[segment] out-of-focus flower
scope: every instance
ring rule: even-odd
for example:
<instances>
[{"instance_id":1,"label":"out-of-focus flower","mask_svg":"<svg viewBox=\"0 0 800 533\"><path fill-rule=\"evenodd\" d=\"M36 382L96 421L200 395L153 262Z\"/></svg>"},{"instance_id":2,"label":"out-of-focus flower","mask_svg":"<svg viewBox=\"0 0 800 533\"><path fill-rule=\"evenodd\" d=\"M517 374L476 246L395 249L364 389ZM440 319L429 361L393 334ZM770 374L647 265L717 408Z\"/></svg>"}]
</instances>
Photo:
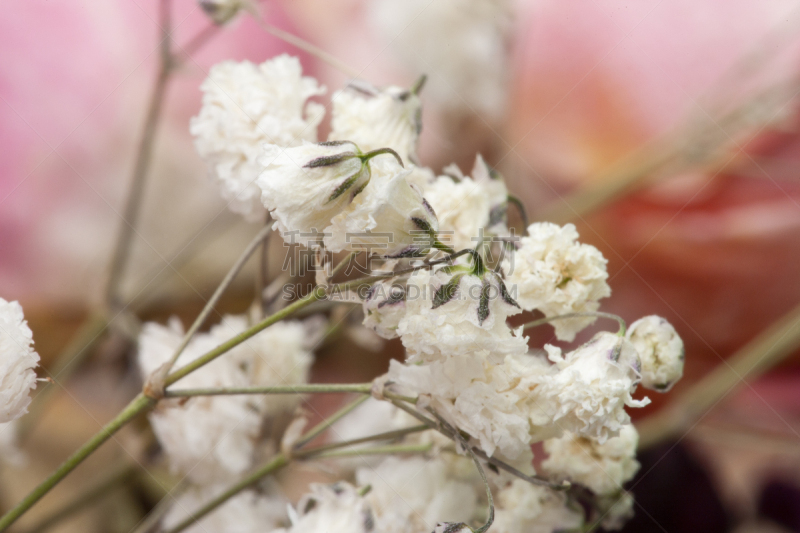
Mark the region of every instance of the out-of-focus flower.
<instances>
[{"instance_id":1,"label":"out-of-focus flower","mask_svg":"<svg viewBox=\"0 0 800 533\"><path fill-rule=\"evenodd\" d=\"M405 162L417 163L417 147L422 126L421 117L422 110L420 99L414 91L395 86L377 89L367 85L351 85L344 89L333 94L332 129L328 140L346 140L354 142L365 152L387 147L394 149Z\"/></svg>"},{"instance_id":2,"label":"out-of-focus flower","mask_svg":"<svg viewBox=\"0 0 800 533\"><path fill-rule=\"evenodd\" d=\"M325 246L332 251L350 250L357 251L361 250L392 258L414 257L426 254L432 247L438 228L438 221L433 211L417 189L411 186L406 180L410 170L403 170L394 160L386 159L373 163L373 179L346 209L333 218L331 226L326 229Z\"/></svg>"},{"instance_id":3,"label":"out-of-focus flower","mask_svg":"<svg viewBox=\"0 0 800 533\"><path fill-rule=\"evenodd\" d=\"M550 456L542 463L542 468L549 474L560 479L565 479L583 485L598 495L618 494L626 482L633 478L640 466L636 458L636 450L638 442L638 434L634 426L630 424L622 427L618 436L610 438L602 444L595 439L580 437L568 432L562 437L544 441L544 449Z\"/></svg>"},{"instance_id":4,"label":"out-of-focus flower","mask_svg":"<svg viewBox=\"0 0 800 533\"><path fill-rule=\"evenodd\" d=\"M357 470L356 479L359 485L372 487L365 497L374 512L376 533L415 533L432 530L436 523L442 521L467 521L474 517L482 488L471 461L465 457L440 455L433 458L412 457L408 458L389 457L375 467L362 467Z\"/></svg>"},{"instance_id":5,"label":"out-of-focus flower","mask_svg":"<svg viewBox=\"0 0 800 533\"><path fill-rule=\"evenodd\" d=\"M367 501L360 495L355 487L345 482L340 482L333 485L312 484L310 493L302 497L298 503L295 511L290 513L292 523L291 527L284 529L277 529L272 533L326 533L330 532L369 533L375 532L373 512Z\"/></svg>"},{"instance_id":6,"label":"out-of-focus flower","mask_svg":"<svg viewBox=\"0 0 800 533\"><path fill-rule=\"evenodd\" d=\"M324 116L324 106L307 100L326 91L314 78L302 76L302 69L298 59L284 54L258 65L248 62L225 61L214 66L201 86L203 93L203 105L198 116L191 119L190 128L198 152L208 165L211 176L218 182L224 198L229 201L230 208L253 220L263 219L264 210L260 202L261 191L255 182L263 168L259 159L265 142L280 147L298 146L304 141L316 142L318 125Z\"/></svg>"},{"instance_id":7,"label":"out-of-focus flower","mask_svg":"<svg viewBox=\"0 0 800 533\"><path fill-rule=\"evenodd\" d=\"M573 224L567 224L563 227L550 223L533 223L528 228L528 236L520 238L520 248L509 258L504 259L502 266L511 289L520 305L527 310L538 310L548 317L571 313L596 311L599 306L598 300L610 295L610 289L607 283L606 259L595 247L577 242L578 234ZM577 333L593 322L595 318L575 318L553 321L556 335L561 340L572 341Z\"/></svg>"},{"instance_id":8,"label":"out-of-focus flower","mask_svg":"<svg viewBox=\"0 0 800 533\"><path fill-rule=\"evenodd\" d=\"M638 352L641 360L641 385L646 388L662 392L668 392L681 377L683 373L685 354L683 342L673 327L666 319L656 316L648 316L635 321L628 330L626 335Z\"/></svg>"},{"instance_id":9,"label":"out-of-focus flower","mask_svg":"<svg viewBox=\"0 0 800 533\"><path fill-rule=\"evenodd\" d=\"M406 313L399 323L397 330L407 351L408 362L432 361L450 357L477 353L496 362L501 361L508 354L523 354L527 352L527 338L522 336L521 331L513 332L506 323L506 318L522 311L507 294L501 281L491 273L481 277L463 272L450 275L441 270L433 273L423 269L411 275L407 284Z\"/></svg>"},{"instance_id":10,"label":"out-of-focus flower","mask_svg":"<svg viewBox=\"0 0 800 533\"><path fill-rule=\"evenodd\" d=\"M0 423L0 468L3 464L15 466L23 463L25 459L23 452L18 448L17 437L17 428L18 424L15 419L10 422Z\"/></svg>"},{"instance_id":11,"label":"out-of-focus flower","mask_svg":"<svg viewBox=\"0 0 800 533\"><path fill-rule=\"evenodd\" d=\"M552 533L556 531L568 531L578 529L583 520L582 513L568 505L566 496L562 493L556 492L544 487L534 485L521 479L515 479L499 490L495 497L496 510L495 521L490 530L500 533Z\"/></svg>"},{"instance_id":12,"label":"out-of-focus flower","mask_svg":"<svg viewBox=\"0 0 800 533\"><path fill-rule=\"evenodd\" d=\"M26 322L21 305L15 301L9 302L4 299L0 298L0 423L10 422L19 418L26 413L31 400L30 393L36 386L36 374L34 369L38 365L39 357L33 348L33 340L32 333Z\"/></svg>"},{"instance_id":13,"label":"out-of-focus flower","mask_svg":"<svg viewBox=\"0 0 800 533\"><path fill-rule=\"evenodd\" d=\"M261 533L275 529L286 523L288 519L286 510L288 503L285 498L281 497L261 494L253 490L245 490L229 499L218 508L184 530L189 533ZM196 512L211 499L218 496L229 487L222 485L214 485L206 487L191 488L179 496L164 517L162 526L166 529L171 529Z\"/></svg>"},{"instance_id":14,"label":"out-of-focus flower","mask_svg":"<svg viewBox=\"0 0 800 533\"><path fill-rule=\"evenodd\" d=\"M508 194L504 181L498 174L494 174L479 154L476 158L471 177L463 175L456 165L451 165L444 170L446 175L438 177L423 186L423 194L438 216L442 242L457 250L476 247L481 239L490 240L493 235L507 235L506 221Z\"/></svg>"},{"instance_id":15,"label":"out-of-focus flower","mask_svg":"<svg viewBox=\"0 0 800 533\"><path fill-rule=\"evenodd\" d=\"M391 0L378 0L370 3L370 19L389 43L390 48L412 72L429 74L430 80L426 92L438 107L465 114L480 114L492 119L498 118L505 109L508 74L508 55L512 18L511 3L505 0L439 0L433 3L422 0L395 2Z\"/></svg>"},{"instance_id":16,"label":"out-of-focus flower","mask_svg":"<svg viewBox=\"0 0 800 533\"><path fill-rule=\"evenodd\" d=\"M296 395L258 395L228 396L196 396L184 402L174 400L162 402L150 416L151 424L172 468L185 474L196 483L206 484L223 481L243 472L253 464L256 442L265 419L292 410L301 399ZM312 357L306 344L309 337L307 329L301 322L281 322L270 327L174 384L173 389L258 386L302 383L306 381ZM139 366L144 379L171 358L183 336L179 322L172 322L169 328L151 322L145 325L139 338ZM228 316L208 333L195 335L177 361L178 366L187 364L247 328L248 322L244 317Z\"/></svg>"}]
</instances>

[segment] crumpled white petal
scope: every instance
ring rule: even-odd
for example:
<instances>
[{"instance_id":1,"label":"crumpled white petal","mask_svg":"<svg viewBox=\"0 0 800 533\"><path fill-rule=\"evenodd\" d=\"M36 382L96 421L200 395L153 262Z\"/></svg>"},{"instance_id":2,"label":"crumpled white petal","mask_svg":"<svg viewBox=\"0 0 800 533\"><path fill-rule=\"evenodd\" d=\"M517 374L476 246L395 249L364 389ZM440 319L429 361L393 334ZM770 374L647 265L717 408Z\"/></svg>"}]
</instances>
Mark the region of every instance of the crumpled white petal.
<instances>
[{"instance_id":1,"label":"crumpled white petal","mask_svg":"<svg viewBox=\"0 0 800 533\"><path fill-rule=\"evenodd\" d=\"M573 223L561 227L551 223L533 223L528 228L528 236L521 237L518 250L503 261L502 266L510 291L525 310L538 310L548 317L571 313L596 311L599 306L598 300L611 295L607 281L606 260L595 247L577 242L578 234ZM579 331L594 322L594 318L559 319L551 323L559 340L572 341Z\"/></svg>"},{"instance_id":2,"label":"crumpled white petal","mask_svg":"<svg viewBox=\"0 0 800 533\"><path fill-rule=\"evenodd\" d=\"M666 319L653 315L639 319L629 327L626 336L635 347L639 353L642 365L641 374L643 387L663 393L669 391L676 382L682 377L685 358L685 350L682 340L673 327Z\"/></svg>"},{"instance_id":3,"label":"crumpled white petal","mask_svg":"<svg viewBox=\"0 0 800 533\"><path fill-rule=\"evenodd\" d=\"M211 176L218 182L224 199L228 201L231 209L246 216L250 220L263 220L264 210L260 202L261 191L254 183L262 169L259 159L264 142L283 147L296 146L304 141L317 141L317 127L324 115L324 106L307 100L313 96L324 94L326 88L319 86L314 78L302 76L302 70L298 58L283 54L259 65L246 61L241 62L225 61L212 67L208 77L201 86L203 93L203 105L198 115L190 121L190 131L195 138L195 148L208 165Z\"/></svg>"}]
</instances>

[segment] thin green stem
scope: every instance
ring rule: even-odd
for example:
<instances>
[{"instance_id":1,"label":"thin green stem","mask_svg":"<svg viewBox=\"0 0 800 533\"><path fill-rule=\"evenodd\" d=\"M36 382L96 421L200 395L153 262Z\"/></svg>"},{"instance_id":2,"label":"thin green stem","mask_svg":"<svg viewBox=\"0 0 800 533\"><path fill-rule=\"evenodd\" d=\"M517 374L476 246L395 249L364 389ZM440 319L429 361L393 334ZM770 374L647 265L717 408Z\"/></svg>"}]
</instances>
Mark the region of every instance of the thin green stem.
<instances>
[{"instance_id":1,"label":"thin green stem","mask_svg":"<svg viewBox=\"0 0 800 533\"><path fill-rule=\"evenodd\" d=\"M312 292L266 318L257 324L182 367L169 374L164 381L164 385L168 386L208 363L272 325L286 318L295 312L325 297L325 291L317 286Z\"/></svg>"},{"instance_id":2,"label":"thin green stem","mask_svg":"<svg viewBox=\"0 0 800 533\"><path fill-rule=\"evenodd\" d=\"M155 404L155 400L139 394L113 419L71 456L20 502L0 518L0 531L4 531L54 487L58 483L71 472L84 460L96 450L121 428L136 416L150 408Z\"/></svg>"},{"instance_id":3,"label":"thin green stem","mask_svg":"<svg viewBox=\"0 0 800 533\"><path fill-rule=\"evenodd\" d=\"M433 248L440 250L452 255L456 253L455 249L446 245L442 243L437 239L434 239L432 244Z\"/></svg>"},{"instance_id":4,"label":"thin green stem","mask_svg":"<svg viewBox=\"0 0 800 533\"><path fill-rule=\"evenodd\" d=\"M390 431L378 434L370 435L365 437L327 444L311 449L301 450L295 453L293 457L301 458L319 453L354 445L381 440L393 440L411 434L429 430L430 428L424 424L419 425L397 430Z\"/></svg>"},{"instance_id":5,"label":"thin green stem","mask_svg":"<svg viewBox=\"0 0 800 533\"><path fill-rule=\"evenodd\" d=\"M543 325L556 320L567 319L590 317L611 319L617 321L620 326L617 335L624 336L627 328L626 323L622 318L617 315L601 312L581 312L577 313L572 313L543 318L524 324L522 329L527 329Z\"/></svg>"},{"instance_id":6,"label":"thin green stem","mask_svg":"<svg viewBox=\"0 0 800 533\"><path fill-rule=\"evenodd\" d=\"M85 508L107 495L120 484L127 480L135 471L135 467L131 465L126 464L117 468L108 476L104 479L76 497L49 515L26 532L29 533L40 533L55 525L63 519Z\"/></svg>"},{"instance_id":7,"label":"thin green stem","mask_svg":"<svg viewBox=\"0 0 800 533\"><path fill-rule=\"evenodd\" d=\"M322 433L339 420L351 412L371 397L370 395L365 395L346 405L332 415L321 422L314 427L294 443L294 449L299 449Z\"/></svg>"},{"instance_id":8,"label":"thin green stem","mask_svg":"<svg viewBox=\"0 0 800 533\"><path fill-rule=\"evenodd\" d=\"M208 502L184 520L164 533L177 533L185 529L205 516L234 496L243 490L256 484L263 478L288 464L288 459L284 454L280 453L274 457L268 462L232 486L216 497Z\"/></svg>"},{"instance_id":9,"label":"thin green stem","mask_svg":"<svg viewBox=\"0 0 800 533\"><path fill-rule=\"evenodd\" d=\"M316 453L312 456L316 459L338 458L347 457L355 457L367 455L377 455L419 453L425 453L430 451L433 447L433 443L427 443L423 444L407 444L380 446L354 449L340 450L334 450L326 452Z\"/></svg>"},{"instance_id":10,"label":"thin green stem","mask_svg":"<svg viewBox=\"0 0 800 533\"><path fill-rule=\"evenodd\" d=\"M402 159L396 151L390 148L386 147L373 150L359 156L362 161L366 163L371 159L379 155L388 154L393 156L397 161L401 167L405 167L404 166Z\"/></svg>"},{"instance_id":11,"label":"thin green stem","mask_svg":"<svg viewBox=\"0 0 800 533\"><path fill-rule=\"evenodd\" d=\"M313 384L305 384L257 387L188 389L171 390L165 393L165 397L182 397L228 395L267 394L296 394L319 393L355 393L370 394L372 383L356 384L335 384L315 383Z\"/></svg>"},{"instance_id":12,"label":"thin green stem","mask_svg":"<svg viewBox=\"0 0 800 533\"><path fill-rule=\"evenodd\" d=\"M249 244L233 266L231 268L206 304L203 309L185 335L166 367L160 370L164 375L168 374L183 351L211 313L225 291L231 284L248 260L259 246L269 235L272 228L268 225L263 228Z\"/></svg>"}]
</instances>

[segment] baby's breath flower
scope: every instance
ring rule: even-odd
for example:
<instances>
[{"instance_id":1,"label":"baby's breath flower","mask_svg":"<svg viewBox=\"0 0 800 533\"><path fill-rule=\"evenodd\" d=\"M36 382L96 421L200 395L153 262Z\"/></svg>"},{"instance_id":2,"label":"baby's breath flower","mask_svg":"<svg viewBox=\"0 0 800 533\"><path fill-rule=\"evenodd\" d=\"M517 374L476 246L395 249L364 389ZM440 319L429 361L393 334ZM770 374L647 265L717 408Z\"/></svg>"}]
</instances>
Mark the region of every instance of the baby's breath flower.
<instances>
[{"instance_id":1,"label":"baby's breath flower","mask_svg":"<svg viewBox=\"0 0 800 533\"><path fill-rule=\"evenodd\" d=\"M569 506L565 493L553 491L545 487L535 485L520 479L515 479L497 491L495 498L495 521L490 530L495 533L551 533L559 531L569 531L578 530L583 518L581 513L573 507Z\"/></svg>"},{"instance_id":2,"label":"baby's breath flower","mask_svg":"<svg viewBox=\"0 0 800 533\"><path fill-rule=\"evenodd\" d=\"M365 154L354 143L347 141L334 141L320 144L305 143L300 146L288 148L267 144L260 160L264 169L256 182L262 191L262 201L276 221L275 225L281 232L286 242L300 242L306 244L321 241L324 234L333 231L329 227L335 217L343 212L365 189L370 182L374 167L376 176L395 175L394 170L401 167L380 160L371 161L378 153L374 152ZM335 249L342 249L345 236L337 236ZM379 185L371 185L370 190L375 189Z\"/></svg>"},{"instance_id":3,"label":"baby's breath flower","mask_svg":"<svg viewBox=\"0 0 800 533\"><path fill-rule=\"evenodd\" d=\"M407 351L408 362L431 361L447 357L477 353L490 357L495 361L501 361L507 354L524 354L527 350L527 338L522 336L520 331L513 332L506 323L506 317L522 312L508 294L501 280L492 272L479 275L465 272L447 273L443 270L432 273L426 270L420 270L411 275L407 283L406 313L399 323L397 330Z\"/></svg>"},{"instance_id":4,"label":"baby's breath flower","mask_svg":"<svg viewBox=\"0 0 800 533\"><path fill-rule=\"evenodd\" d=\"M186 401L178 400L162 401L150 416L151 425L173 469L185 474L195 482L205 484L223 481L243 472L253 465L256 451L255 445L265 419L276 417L295 408L300 399L297 395L224 395L220 396L197 396ZM230 352L193 372L173 385L172 389L280 385L306 382L312 357L306 344L309 334L303 323L289 321L276 324L234 348ZM142 375L145 379L171 357L183 337L181 325L174 320L168 328L154 323L146 323L139 338L139 364ZM186 364L248 328L247 319L239 316L227 316L209 332L195 335L178 360L177 365Z\"/></svg>"},{"instance_id":5,"label":"baby's breath flower","mask_svg":"<svg viewBox=\"0 0 800 533\"><path fill-rule=\"evenodd\" d=\"M359 468L356 473L356 479L359 485L372 487L365 497L373 510L375 517L375 531L383 533L414 533L431 531L439 521L459 522L471 520L477 513L478 504L482 489L478 475L469 459L461 456L440 454L431 458L411 457L407 458L389 457L376 466Z\"/></svg>"},{"instance_id":6,"label":"baby's breath flower","mask_svg":"<svg viewBox=\"0 0 800 533\"><path fill-rule=\"evenodd\" d=\"M610 438L602 444L595 439L583 437L568 433L561 437L544 441L544 449L550 455L542 464L543 469L552 476L583 485L599 495L617 494L626 482L633 478L640 466L636 458L636 450L638 442L638 433L631 423L621 428L618 436Z\"/></svg>"},{"instance_id":7,"label":"baby's breath flower","mask_svg":"<svg viewBox=\"0 0 800 533\"><path fill-rule=\"evenodd\" d=\"M357 489L348 483L340 482L332 485L310 484L311 492L302 497L298 503L295 511L289 514L293 525L288 528L277 529L272 533L323 533L336 532L359 533L371 533L376 532L373 511L364 497L359 494Z\"/></svg>"},{"instance_id":8,"label":"baby's breath flower","mask_svg":"<svg viewBox=\"0 0 800 533\"><path fill-rule=\"evenodd\" d=\"M287 501L284 497L264 495L252 490L245 490L229 499L218 508L183 531L187 533L260 533L271 531L287 522ZM194 487L179 495L163 519L164 531L176 526L229 487L221 484L202 487Z\"/></svg>"},{"instance_id":9,"label":"baby's breath flower","mask_svg":"<svg viewBox=\"0 0 800 533\"><path fill-rule=\"evenodd\" d=\"M391 281L385 281L374 284L369 290L363 302L364 325L373 330L380 336L386 339L398 338L397 330L400 320L405 316L405 301L406 293L404 285Z\"/></svg>"},{"instance_id":10,"label":"baby's breath flower","mask_svg":"<svg viewBox=\"0 0 800 533\"><path fill-rule=\"evenodd\" d=\"M36 375L34 368L38 365L39 357L33 348L33 342L32 333L24 318L22 307L17 301L8 302L0 297L0 423L10 422L23 416L26 412L31 400L30 393L36 386Z\"/></svg>"},{"instance_id":11,"label":"baby's breath flower","mask_svg":"<svg viewBox=\"0 0 800 533\"><path fill-rule=\"evenodd\" d=\"M208 77L201 86L203 93L203 105L198 115L190 121L190 131L195 138L195 148L208 165L211 176L218 181L225 200L229 201L231 209L253 220L263 219L264 211L259 201L261 192L254 182L263 168L258 159L262 151L262 144L269 143L282 147L298 146L304 141L317 141L317 127L324 115L324 107L307 99L326 92L313 77L303 77L298 58L282 55L259 65L246 61L240 62L226 61L213 66Z\"/></svg>"},{"instance_id":12,"label":"baby's breath flower","mask_svg":"<svg viewBox=\"0 0 800 533\"><path fill-rule=\"evenodd\" d=\"M421 129L421 102L415 91L393 86L380 89L364 85L352 85L333 94L332 129L328 140L350 140L366 151L387 147L393 148L405 162L417 162L417 146Z\"/></svg>"},{"instance_id":13,"label":"baby's breath flower","mask_svg":"<svg viewBox=\"0 0 800 533\"><path fill-rule=\"evenodd\" d=\"M509 286L516 288L517 301L526 310L538 310L548 317L570 313L596 311L599 306L598 300L611 294L607 282L606 260L595 247L577 242L578 234L574 225L570 224L560 227L551 223L533 223L528 228L528 236L520 238L520 247L511 257L504 260L502 265ZM572 341L577 333L593 322L593 318L560 319L553 322L556 335L560 340Z\"/></svg>"},{"instance_id":14,"label":"baby's breath flower","mask_svg":"<svg viewBox=\"0 0 800 533\"><path fill-rule=\"evenodd\" d=\"M363 250L383 256L394 258L423 256L432 248L438 227L438 222L435 214L417 189L407 182L408 170L403 170L394 160L384 159L373 162L372 180L347 208L333 218L331 226L326 229L325 244L328 249L334 251L349 250L356 251Z\"/></svg>"},{"instance_id":15,"label":"baby's breath flower","mask_svg":"<svg viewBox=\"0 0 800 533\"><path fill-rule=\"evenodd\" d=\"M492 235L507 235L506 216L508 193L503 178L489 169L482 157L478 154L472 173L472 177L464 176L456 166L452 165L445 170L446 175L440 176L423 187L423 193L437 214L443 242L457 250L477 247L480 238L490 239Z\"/></svg>"},{"instance_id":16,"label":"baby's breath flower","mask_svg":"<svg viewBox=\"0 0 800 533\"><path fill-rule=\"evenodd\" d=\"M660 392L667 392L682 377L685 357L684 343L673 327L666 319L653 315L639 319L631 325L627 332L627 337L636 348L639 353L642 364L642 386L646 388Z\"/></svg>"},{"instance_id":17,"label":"baby's breath flower","mask_svg":"<svg viewBox=\"0 0 800 533\"><path fill-rule=\"evenodd\" d=\"M636 350L627 339L608 332L600 332L591 341L575 350L563 356L560 349L551 345L545 346L549 358L559 371L551 378L538 384L535 389L535 401L537 409L532 410L534 424L546 427L544 434L558 428L556 436L566 431L597 439L601 444L618 433L623 427L630 424L630 418L624 407L642 407L649 404L649 399L635 400L631 395L639 382L640 362Z\"/></svg>"}]
</instances>

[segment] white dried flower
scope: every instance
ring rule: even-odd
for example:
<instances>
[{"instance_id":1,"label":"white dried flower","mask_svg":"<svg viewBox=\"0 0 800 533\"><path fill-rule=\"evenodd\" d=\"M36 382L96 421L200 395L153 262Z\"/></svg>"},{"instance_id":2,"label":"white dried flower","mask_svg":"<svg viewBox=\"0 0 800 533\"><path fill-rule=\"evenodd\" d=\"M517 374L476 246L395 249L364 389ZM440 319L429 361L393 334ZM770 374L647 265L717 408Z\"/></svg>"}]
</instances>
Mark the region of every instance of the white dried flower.
<instances>
[{"instance_id":1,"label":"white dried flower","mask_svg":"<svg viewBox=\"0 0 800 533\"><path fill-rule=\"evenodd\" d=\"M284 497L261 494L253 490L245 490L229 499L218 508L184 530L187 533L264 533L287 523L287 501ZM229 487L225 485L212 485L214 486L192 488L180 495L163 518L163 529L167 530L175 527L213 498L217 497Z\"/></svg>"},{"instance_id":2,"label":"white dried flower","mask_svg":"<svg viewBox=\"0 0 800 533\"><path fill-rule=\"evenodd\" d=\"M218 181L224 198L229 201L230 208L252 220L263 219L264 211L259 201L261 192L254 182L263 168L259 160L263 144L268 143L282 147L297 146L304 141L317 141L317 127L324 115L324 106L307 100L326 91L314 78L302 76L302 69L297 58L282 54L258 66L248 61L241 62L225 61L212 67L209 76L202 84L203 104L199 114L190 121L190 131L194 137L197 151L207 163L211 176Z\"/></svg>"},{"instance_id":3,"label":"white dried flower","mask_svg":"<svg viewBox=\"0 0 800 533\"><path fill-rule=\"evenodd\" d=\"M513 332L506 323L506 318L522 311L507 293L501 280L491 272L481 276L465 273L448 274L441 270L434 273L421 269L410 276L406 291L406 313L399 324L397 330L407 351L408 362L437 360L441 358L476 353L489 357L495 362L502 361L507 354L524 354L527 350L527 337L523 337L520 331Z\"/></svg>"},{"instance_id":4,"label":"white dried flower","mask_svg":"<svg viewBox=\"0 0 800 533\"><path fill-rule=\"evenodd\" d=\"M356 473L356 479L359 485L372 487L365 497L370 504L375 516L375 531L383 533L414 533L431 531L441 521L456 522L469 521L475 513L482 489L477 473L469 459L458 456L445 457L441 455L430 459L418 457L401 458L389 457L373 468L359 468Z\"/></svg>"},{"instance_id":5,"label":"white dried flower","mask_svg":"<svg viewBox=\"0 0 800 533\"><path fill-rule=\"evenodd\" d=\"M540 421L534 418L534 424L547 428L543 433L544 438L561 435L561 431L568 431L585 436L595 438L601 443L614 436L625 426L630 424L630 418L624 407L642 407L650 403L649 399L636 400L631 396L639 382L640 363L636 350L627 339L608 332L600 332L589 342L563 356L560 349L551 345L545 346L549 359L554 362L558 372L535 387L535 395L532 399L538 407L531 414L540 414ZM553 428L553 423L559 431L554 435L547 435Z\"/></svg>"},{"instance_id":6,"label":"white dried flower","mask_svg":"<svg viewBox=\"0 0 800 533\"><path fill-rule=\"evenodd\" d=\"M417 148L421 127L421 102L416 92L394 86L378 89L370 86L352 85L333 94L332 101L332 129L328 140L345 140L352 141L365 151L369 151L387 147L394 149L405 162L417 162Z\"/></svg>"},{"instance_id":7,"label":"white dried flower","mask_svg":"<svg viewBox=\"0 0 800 533\"><path fill-rule=\"evenodd\" d=\"M595 312L599 306L598 300L611 295L607 281L606 260L594 246L577 243L578 234L573 223L561 227L551 223L533 223L528 228L528 236L520 238L520 247L510 258L506 258L502 264L510 290L524 310L538 310L548 317L577 312ZM572 341L577 333L593 322L594 318L560 319L553 322L556 335L560 340Z\"/></svg>"},{"instance_id":8,"label":"white dried flower","mask_svg":"<svg viewBox=\"0 0 800 533\"><path fill-rule=\"evenodd\" d=\"M499 118L505 108L512 15L511 4L508 0L438 0L432 3L425 0L408 0L401 2L390 0L377 0L372 2L370 15L380 34L387 36L388 44L412 72L426 72L431 76L425 93L441 108L473 114L483 114L490 118Z\"/></svg>"},{"instance_id":9,"label":"white dried flower","mask_svg":"<svg viewBox=\"0 0 800 533\"><path fill-rule=\"evenodd\" d=\"M370 181L374 163L369 161L375 155L363 154L355 144L344 140L316 144L306 143L300 146L289 148L266 144L260 160L264 168L256 183L262 189L262 201L276 221L274 226L279 229L287 242L298 242L306 244L322 240L322 232L327 232L333 218L342 212L364 189ZM378 165L382 170L385 165Z\"/></svg>"},{"instance_id":10,"label":"white dried flower","mask_svg":"<svg viewBox=\"0 0 800 533\"><path fill-rule=\"evenodd\" d=\"M476 247L481 240L490 239L492 235L507 235L506 219L508 192L502 177L492 172L486 164L482 157L477 155L471 178L463 175L454 164L444 170L447 175L440 176L423 188L423 193L438 217L442 242L457 250Z\"/></svg>"},{"instance_id":11,"label":"white dried flower","mask_svg":"<svg viewBox=\"0 0 800 533\"><path fill-rule=\"evenodd\" d=\"M477 440L482 450L491 456L497 451L510 460L514 461L530 453L531 433L531 404L527 401L532 393L530 388L518 385L524 380L531 381L537 378L544 380L551 371L551 367L544 358L524 355L518 356L508 356L502 365L492 365L484 355L467 354L421 365L405 365L397 361L391 361L388 377L401 392L413 395L424 395L428 404L452 425L468 433Z\"/></svg>"},{"instance_id":12,"label":"white dried flower","mask_svg":"<svg viewBox=\"0 0 800 533\"><path fill-rule=\"evenodd\" d=\"M583 518L582 513L568 505L566 495L541 486L534 485L521 479L515 479L506 486L497 491L495 497L495 521L491 528L494 533L552 533L558 531L567 531L578 530L582 524Z\"/></svg>"},{"instance_id":13,"label":"white dried flower","mask_svg":"<svg viewBox=\"0 0 800 533\"><path fill-rule=\"evenodd\" d=\"M374 284L366 294L362 305L364 316L363 325L375 331L383 339L392 339L398 337L397 330L400 321L405 315L405 286L394 281L388 280Z\"/></svg>"},{"instance_id":14,"label":"white dried flower","mask_svg":"<svg viewBox=\"0 0 800 533\"><path fill-rule=\"evenodd\" d=\"M638 443L638 433L631 423L621 428L618 436L610 438L602 444L598 440L567 433L559 438L544 441L544 449L550 455L542 464L543 469L552 476L583 485L599 495L617 494L624 484L634 477L640 466L636 458L636 450Z\"/></svg>"},{"instance_id":15,"label":"white dried flower","mask_svg":"<svg viewBox=\"0 0 800 533\"><path fill-rule=\"evenodd\" d=\"M302 497L298 503L296 509L290 516L292 523L291 527L284 529L277 529L272 533L323 533L336 532L359 533L371 533L375 531L373 512L365 498L358 494L357 489L348 483L340 482L332 485L310 484L311 492Z\"/></svg>"},{"instance_id":16,"label":"white dried flower","mask_svg":"<svg viewBox=\"0 0 800 533\"><path fill-rule=\"evenodd\" d=\"M372 181L352 203L332 220L332 224L326 229L325 244L326 248L333 251L349 250L354 251L361 250L391 258L424 256L432 246L438 227L438 222L433 211L417 189L411 186L407 181L408 170L403 170L394 160L384 159L373 162Z\"/></svg>"},{"instance_id":17,"label":"white dried flower","mask_svg":"<svg viewBox=\"0 0 800 533\"><path fill-rule=\"evenodd\" d=\"M150 415L151 424L172 468L185 474L195 482L206 484L227 479L245 471L253 465L256 442L265 420L295 408L300 398L295 395L196 396L186 401L173 400L162 402ZM172 389L262 386L302 383L306 381L312 358L307 346L308 332L302 323L284 321L270 327L174 384ZM181 325L174 320L169 328L153 323L146 323L139 338L139 365L144 379L172 357L183 336ZM248 324L244 317L227 316L208 333L195 335L178 360L177 366L185 365L246 329Z\"/></svg>"},{"instance_id":18,"label":"white dried flower","mask_svg":"<svg viewBox=\"0 0 800 533\"><path fill-rule=\"evenodd\" d=\"M639 353L642 365L641 373L642 379L641 383L643 387L663 393L669 391L676 382L682 377L685 358L685 353L683 341L672 326L666 319L653 315L639 319L633 323L628 330L626 335Z\"/></svg>"},{"instance_id":19,"label":"white dried flower","mask_svg":"<svg viewBox=\"0 0 800 533\"><path fill-rule=\"evenodd\" d=\"M35 369L39 361L39 355L34 351L32 333L25 319L21 305L15 301L9 302L4 299L0 298L0 423L9 422L19 418L26 413L31 400L30 391L36 388L37 380Z\"/></svg>"}]
</instances>

